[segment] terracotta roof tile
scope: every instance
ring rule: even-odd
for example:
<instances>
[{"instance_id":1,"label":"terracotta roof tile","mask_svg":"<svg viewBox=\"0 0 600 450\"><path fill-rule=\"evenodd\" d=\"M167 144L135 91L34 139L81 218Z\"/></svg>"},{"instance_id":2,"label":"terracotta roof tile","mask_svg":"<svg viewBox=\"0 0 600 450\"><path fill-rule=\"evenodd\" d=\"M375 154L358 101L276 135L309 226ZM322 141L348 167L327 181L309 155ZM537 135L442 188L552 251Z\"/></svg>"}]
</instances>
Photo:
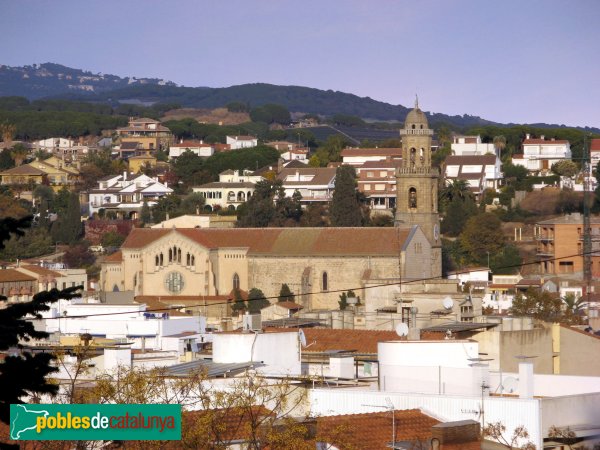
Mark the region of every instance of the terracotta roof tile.
<instances>
[{"instance_id":1,"label":"terracotta roof tile","mask_svg":"<svg viewBox=\"0 0 600 450\"><path fill-rule=\"evenodd\" d=\"M17 270L13 269L0 269L0 282L7 282L30 281L37 281L37 279L32 276L26 274Z\"/></svg>"},{"instance_id":2,"label":"terracotta roof tile","mask_svg":"<svg viewBox=\"0 0 600 450\"><path fill-rule=\"evenodd\" d=\"M291 310L298 310L303 309L303 306L296 303L292 301L281 301L283 302L279 302L275 303L277 306Z\"/></svg>"},{"instance_id":3,"label":"terracotta roof tile","mask_svg":"<svg viewBox=\"0 0 600 450\"><path fill-rule=\"evenodd\" d=\"M165 236L171 232L178 233L209 249L228 248L248 248L248 255L321 255L358 255L397 256L399 247L405 242L411 229L381 228L332 228L280 228L198 229L194 228L164 229L135 228L129 235L123 245L123 249L141 248Z\"/></svg>"},{"instance_id":4,"label":"terracotta roof tile","mask_svg":"<svg viewBox=\"0 0 600 450\"><path fill-rule=\"evenodd\" d=\"M37 265L25 265L21 266L21 268L26 270L37 274L43 276L60 277L64 276L60 273Z\"/></svg>"},{"instance_id":5,"label":"terracotta roof tile","mask_svg":"<svg viewBox=\"0 0 600 450\"><path fill-rule=\"evenodd\" d=\"M122 251L118 251L104 258L103 263L119 263L123 261Z\"/></svg>"},{"instance_id":6,"label":"terracotta roof tile","mask_svg":"<svg viewBox=\"0 0 600 450\"><path fill-rule=\"evenodd\" d=\"M445 162L445 166L458 165L494 165L496 161L496 156L491 154L484 155L450 155L446 157Z\"/></svg>"},{"instance_id":7,"label":"terracotta roof tile","mask_svg":"<svg viewBox=\"0 0 600 450\"><path fill-rule=\"evenodd\" d=\"M375 413L329 416L317 418L317 432L320 440L332 440L329 443L339 448L349 447L364 450L379 450L388 448L387 446L392 440L393 421L391 412L379 412ZM419 449L417 441L428 441L431 437L431 427L439 423L439 421L424 414L419 410L410 410L394 411L395 429L395 442L407 441L416 443Z\"/></svg>"},{"instance_id":8,"label":"terracotta roof tile","mask_svg":"<svg viewBox=\"0 0 600 450\"><path fill-rule=\"evenodd\" d=\"M347 157L358 156L402 156L402 148L346 148L342 150L341 155L342 157L347 156Z\"/></svg>"},{"instance_id":9,"label":"terracotta roof tile","mask_svg":"<svg viewBox=\"0 0 600 450\"><path fill-rule=\"evenodd\" d=\"M600 139L592 139L591 142L590 150L593 151L600 151Z\"/></svg>"}]
</instances>

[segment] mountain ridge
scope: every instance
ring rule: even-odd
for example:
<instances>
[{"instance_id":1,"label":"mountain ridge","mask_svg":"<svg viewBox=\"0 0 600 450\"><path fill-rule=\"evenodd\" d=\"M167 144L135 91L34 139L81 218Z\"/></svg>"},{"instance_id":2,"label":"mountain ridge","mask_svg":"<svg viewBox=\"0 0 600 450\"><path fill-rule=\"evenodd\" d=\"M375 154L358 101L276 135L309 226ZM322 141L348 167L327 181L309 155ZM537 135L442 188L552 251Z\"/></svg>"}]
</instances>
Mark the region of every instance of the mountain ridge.
<instances>
[{"instance_id":1,"label":"mountain ridge","mask_svg":"<svg viewBox=\"0 0 600 450\"><path fill-rule=\"evenodd\" d=\"M14 67L0 64L0 96L23 96L30 100L51 98L115 104L124 103L172 103L191 108L219 108L230 102L243 102L253 107L271 103L283 105L291 111L328 116L339 114L351 115L374 121L403 121L410 108L400 105L394 105L349 93L292 85L275 85L267 83L250 83L218 88L180 86L164 79L152 78L120 77L116 75L89 72L53 63L45 63ZM458 128L465 128L490 125L501 126L511 126L468 114L454 115L425 111L432 125L443 123ZM535 124L541 127L566 128L578 128L585 131L600 132L599 128L585 127L570 127L554 124Z\"/></svg>"}]
</instances>

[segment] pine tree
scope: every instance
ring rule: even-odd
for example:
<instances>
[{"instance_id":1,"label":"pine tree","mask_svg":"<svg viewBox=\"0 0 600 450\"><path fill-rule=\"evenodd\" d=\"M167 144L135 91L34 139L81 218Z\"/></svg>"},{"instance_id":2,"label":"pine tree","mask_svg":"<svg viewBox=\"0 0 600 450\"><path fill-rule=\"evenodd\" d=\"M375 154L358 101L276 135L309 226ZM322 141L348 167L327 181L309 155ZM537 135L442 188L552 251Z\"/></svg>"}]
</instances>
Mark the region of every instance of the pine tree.
<instances>
[{"instance_id":1,"label":"pine tree","mask_svg":"<svg viewBox=\"0 0 600 450\"><path fill-rule=\"evenodd\" d=\"M64 211L59 212L58 218L54 223L52 227L52 236L55 242L59 242L65 244L71 244L77 242L80 238L82 234L81 210L78 193L70 193L68 199L67 205Z\"/></svg>"},{"instance_id":2,"label":"pine tree","mask_svg":"<svg viewBox=\"0 0 600 450\"><path fill-rule=\"evenodd\" d=\"M332 200L331 209L331 220L332 226L341 227L359 227L362 223L362 217L360 205L357 198L355 174L354 167L343 165L337 168L336 174L335 189Z\"/></svg>"},{"instance_id":3,"label":"pine tree","mask_svg":"<svg viewBox=\"0 0 600 450\"><path fill-rule=\"evenodd\" d=\"M287 284L282 284L282 285L278 298L278 302L291 301L295 301L295 296L293 292L292 292Z\"/></svg>"},{"instance_id":4,"label":"pine tree","mask_svg":"<svg viewBox=\"0 0 600 450\"><path fill-rule=\"evenodd\" d=\"M141 210L140 214L140 218L141 222L145 225L151 223L152 223L152 216L150 208L146 200L144 200Z\"/></svg>"},{"instance_id":5,"label":"pine tree","mask_svg":"<svg viewBox=\"0 0 600 450\"><path fill-rule=\"evenodd\" d=\"M256 288L251 288L248 294L248 309L251 314L255 314L259 313L264 308L270 305L270 303L265 297L264 293L260 289Z\"/></svg>"},{"instance_id":6,"label":"pine tree","mask_svg":"<svg viewBox=\"0 0 600 450\"><path fill-rule=\"evenodd\" d=\"M22 398L29 395L54 394L58 391L58 386L53 383L48 383L45 376L57 370L51 364L55 357L50 353L31 353L23 348L22 342L32 339L44 339L50 335L46 332L36 330L32 322L24 318L28 316L35 316L50 309L48 305L61 299L70 299L78 296L80 286L65 289L61 291L54 289L36 294L31 301L9 304L0 310L0 353L6 353L10 349L17 349L17 354L13 351L0 364L0 420L8 425L10 417L10 404L16 404L23 403ZM13 234L22 236L25 229L31 225L31 216L21 219L6 218L0 221L0 249L4 248L4 242ZM6 297L0 297L0 301L6 301Z\"/></svg>"},{"instance_id":7,"label":"pine tree","mask_svg":"<svg viewBox=\"0 0 600 450\"><path fill-rule=\"evenodd\" d=\"M247 307L246 303L243 298L239 289L234 289L234 302L232 306L232 310L236 312L241 312L247 309Z\"/></svg>"}]
</instances>

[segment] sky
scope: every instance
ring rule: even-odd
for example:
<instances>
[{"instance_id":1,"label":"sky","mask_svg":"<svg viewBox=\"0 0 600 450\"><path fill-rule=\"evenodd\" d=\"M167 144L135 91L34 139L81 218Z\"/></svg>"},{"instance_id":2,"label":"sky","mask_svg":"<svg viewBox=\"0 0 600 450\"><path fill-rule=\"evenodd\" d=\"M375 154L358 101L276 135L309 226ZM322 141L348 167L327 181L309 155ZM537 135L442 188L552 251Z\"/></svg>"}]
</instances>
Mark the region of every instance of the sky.
<instances>
[{"instance_id":1,"label":"sky","mask_svg":"<svg viewBox=\"0 0 600 450\"><path fill-rule=\"evenodd\" d=\"M294 0L0 0L0 64L15 66L52 62L97 73L166 79L181 85L220 87L256 82L330 89L411 107L417 93L422 110L454 115L468 114L503 123L545 123L600 127L600 0Z\"/></svg>"}]
</instances>

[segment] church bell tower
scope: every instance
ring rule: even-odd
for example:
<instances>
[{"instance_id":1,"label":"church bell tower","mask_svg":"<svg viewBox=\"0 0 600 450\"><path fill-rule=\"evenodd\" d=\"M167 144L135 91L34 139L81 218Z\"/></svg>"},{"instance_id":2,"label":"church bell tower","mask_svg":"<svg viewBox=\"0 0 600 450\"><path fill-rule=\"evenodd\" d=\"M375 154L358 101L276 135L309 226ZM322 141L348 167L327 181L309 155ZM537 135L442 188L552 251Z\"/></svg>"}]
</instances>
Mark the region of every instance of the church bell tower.
<instances>
[{"instance_id":1,"label":"church bell tower","mask_svg":"<svg viewBox=\"0 0 600 450\"><path fill-rule=\"evenodd\" d=\"M404 126L400 131L402 142L402 165L398 170L396 176L397 191L396 214L395 220L396 226L403 227L419 225L432 245L432 275L441 277L441 251L440 224L438 210L438 192L439 170L431 166L431 143L433 132L429 127L426 115L419 109L418 98L415 102L415 108L408 113Z\"/></svg>"}]
</instances>

